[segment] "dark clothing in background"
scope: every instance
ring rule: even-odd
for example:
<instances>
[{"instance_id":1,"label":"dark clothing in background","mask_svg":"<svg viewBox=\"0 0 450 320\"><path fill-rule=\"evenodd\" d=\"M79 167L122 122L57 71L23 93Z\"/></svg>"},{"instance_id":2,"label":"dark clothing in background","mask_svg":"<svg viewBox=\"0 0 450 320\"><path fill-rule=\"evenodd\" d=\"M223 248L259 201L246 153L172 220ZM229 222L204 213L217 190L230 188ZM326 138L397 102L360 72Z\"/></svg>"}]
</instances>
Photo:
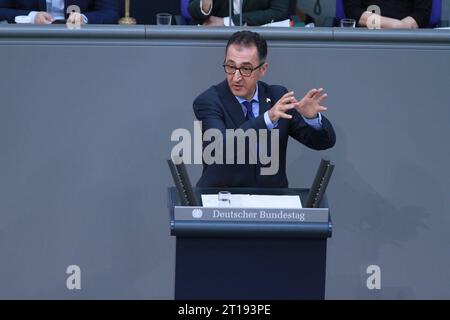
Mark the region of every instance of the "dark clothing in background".
<instances>
[{"instance_id":1,"label":"dark clothing in background","mask_svg":"<svg viewBox=\"0 0 450 320\"><path fill-rule=\"evenodd\" d=\"M401 20L409 16L413 18L421 28L427 27L429 23L430 13L431 15L432 0L344 0L344 6L346 15L348 18L352 18L358 21L362 15L370 5L376 5L380 7L382 16Z\"/></svg>"}]
</instances>

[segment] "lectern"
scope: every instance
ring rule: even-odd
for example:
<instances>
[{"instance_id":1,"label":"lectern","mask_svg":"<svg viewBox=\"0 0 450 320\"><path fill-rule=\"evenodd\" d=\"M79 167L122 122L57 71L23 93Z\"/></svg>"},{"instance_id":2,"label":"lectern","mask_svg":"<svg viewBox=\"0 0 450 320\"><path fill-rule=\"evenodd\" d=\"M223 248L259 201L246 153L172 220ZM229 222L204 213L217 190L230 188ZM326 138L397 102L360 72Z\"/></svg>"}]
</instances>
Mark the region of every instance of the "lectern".
<instances>
[{"instance_id":1,"label":"lectern","mask_svg":"<svg viewBox=\"0 0 450 320\"><path fill-rule=\"evenodd\" d=\"M327 200L324 195L318 208L280 209L221 207L211 208L196 206L182 206L177 188L169 188L169 203L171 234L176 237L176 256L175 299L324 299L325 291L327 238L331 237L332 225ZM227 188L231 193L238 194L298 195L305 204L309 189L253 189ZM195 195L199 200L201 194L217 194L222 190L211 188L194 188Z\"/></svg>"}]
</instances>

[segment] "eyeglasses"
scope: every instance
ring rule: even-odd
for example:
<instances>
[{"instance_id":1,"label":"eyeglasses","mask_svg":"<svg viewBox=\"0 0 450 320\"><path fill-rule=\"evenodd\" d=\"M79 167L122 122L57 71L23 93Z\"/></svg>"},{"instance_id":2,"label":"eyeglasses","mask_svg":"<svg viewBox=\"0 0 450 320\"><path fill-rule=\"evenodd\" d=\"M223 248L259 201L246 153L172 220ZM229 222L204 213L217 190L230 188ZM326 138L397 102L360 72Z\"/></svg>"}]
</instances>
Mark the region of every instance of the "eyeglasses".
<instances>
[{"instance_id":1,"label":"eyeglasses","mask_svg":"<svg viewBox=\"0 0 450 320\"><path fill-rule=\"evenodd\" d=\"M232 75L236 74L236 70L240 70L239 71L242 76L248 77L251 76L252 72L258 69L263 65L264 65L264 62L258 65L259 66L252 68L254 67L247 66L238 68L235 66L231 65L223 64L223 66L225 73Z\"/></svg>"}]
</instances>

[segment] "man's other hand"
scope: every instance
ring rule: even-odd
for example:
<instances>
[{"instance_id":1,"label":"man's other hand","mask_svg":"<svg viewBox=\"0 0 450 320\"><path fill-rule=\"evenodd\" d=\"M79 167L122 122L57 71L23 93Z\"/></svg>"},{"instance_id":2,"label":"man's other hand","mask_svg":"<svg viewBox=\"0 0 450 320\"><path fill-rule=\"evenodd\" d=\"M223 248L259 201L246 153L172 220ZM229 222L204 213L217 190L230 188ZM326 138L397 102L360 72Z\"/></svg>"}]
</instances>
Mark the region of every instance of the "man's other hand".
<instances>
[{"instance_id":1,"label":"man's other hand","mask_svg":"<svg viewBox=\"0 0 450 320\"><path fill-rule=\"evenodd\" d=\"M323 91L324 89L322 88L318 89L313 89L308 92L300 101L293 103L296 109L304 118L310 119L317 118L319 112L327 111L327 107L321 106L322 101L327 98L327 94Z\"/></svg>"},{"instance_id":2,"label":"man's other hand","mask_svg":"<svg viewBox=\"0 0 450 320\"><path fill-rule=\"evenodd\" d=\"M294 92L290 91L281 97L280 99L268 112L269 117L272 122L273 123L277 122L280 118L289 119L293 117L285 112L289 110L294 108L295 107L295 103L297 102L294 96Z\"/></svg>"}]
</instances>

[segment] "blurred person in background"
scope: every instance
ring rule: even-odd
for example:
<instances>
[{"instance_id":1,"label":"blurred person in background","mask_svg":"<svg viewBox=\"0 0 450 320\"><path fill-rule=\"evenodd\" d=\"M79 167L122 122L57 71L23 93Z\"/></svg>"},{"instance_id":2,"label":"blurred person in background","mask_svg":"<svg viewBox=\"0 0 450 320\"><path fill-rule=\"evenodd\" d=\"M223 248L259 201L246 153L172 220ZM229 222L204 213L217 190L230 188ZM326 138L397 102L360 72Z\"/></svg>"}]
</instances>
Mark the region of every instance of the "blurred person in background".
<instances>
[{"instance_id":1,"label":"blurred person in background","mask_svg":"<svg viewBox=\"0 0 450 320\"><path fill-rule=\"evenodd\" d=\"M344 0L344 5L346 16L355 20L359 26L366 27L369 18L374 12L367 11L367 8L372 5L376 5L381 9L380 18L381 28L410 29L423 28L428 26L431 12L432 0Z\"/></svg>"},{"instance_id":2,"label":"blurred person in background","mask_svg":"<svg viewBox=\"0 0 450 320\"><path fill-rule=\"evenodd\" d=\"M6 20L10 23L14 23L16 16L28 15L32 24L50 24L57 20L65 20L67 17L67 22L71 23L92 24L116 24L119 18L119 0L46 0L18 0L0 0L0 21ZM79 6L81 13L75 12L71 12L68 16L66 12L71 5ZM51 9L47 9L47 2L51 3Z\"/></svg>"},{"instance_id":3,"label":"blurred person in background","mask_svg":"<svg viewBox=\"0 0 450 320\"><path fill-rule=\"evenodd\" d=\"M240 25L240 0L233 0L232 15L230 18L229 0L190 0L189 7L189 11L192 17L196 22L206 26L228 26L231 18L231 25ZM272 22L281 21L289 18L289 0L243 0L242 10L243 12L243 24L250 26L257 26L267 24Z\"/></svg>"}]
</instances>

